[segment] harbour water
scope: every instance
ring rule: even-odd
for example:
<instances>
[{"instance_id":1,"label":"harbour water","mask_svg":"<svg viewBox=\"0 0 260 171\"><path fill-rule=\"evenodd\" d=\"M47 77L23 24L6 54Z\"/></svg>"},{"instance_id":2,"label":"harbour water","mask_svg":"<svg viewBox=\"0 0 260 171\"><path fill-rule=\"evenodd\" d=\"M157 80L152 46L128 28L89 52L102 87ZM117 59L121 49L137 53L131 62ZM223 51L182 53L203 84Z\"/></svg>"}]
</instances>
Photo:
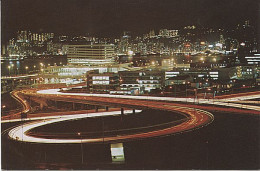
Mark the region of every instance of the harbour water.
<instances>
[{"instance_id":1,"label":"harbour water","mask_svg":"<svg viewBox=\"0 0 260 171\"><path fill-rule=\"evenodd\" d=\"M65 56L47 56L49 57L33 58L25 58L24 60L16 61L1 61L1 75L4 76L12 75L27 74L36 72L45 67L49 66L53 66L55 65L60 66L67 65L67 57ZM192 62L202 62L202 58L205 62L216 62L226 60L228 60L232 58L232 56L214 55L206 57L202 57L201 55L191 56L179 55L175 56L155 55L150 55L148 56L141 56L142 59L148 59L151 61L155 61L155 63L161 63L163 58L170 58L175 60L173 61L179 64L188 64ZM132 58L135 59L136 57ZM126 59L121 59L124 60ZM40 64L42 63L43 65Z\"/></svg>"},{"instance_id":2,"label":"harbour water","mask_svg":"<svg viewBox=\"0 0 260 171\"><path fill-rule=\"evenodd\" d=\"M33 73L39 71L41 71L39 70L48 66L52 66L56 65L58 66L67 65L67 60L66 56L51 56L47 58L41 57L43 58L30 58L22 60L14 61L1 61L1 75L4 76L14 75L25 74Z\"/></svg>"}]
</instances>

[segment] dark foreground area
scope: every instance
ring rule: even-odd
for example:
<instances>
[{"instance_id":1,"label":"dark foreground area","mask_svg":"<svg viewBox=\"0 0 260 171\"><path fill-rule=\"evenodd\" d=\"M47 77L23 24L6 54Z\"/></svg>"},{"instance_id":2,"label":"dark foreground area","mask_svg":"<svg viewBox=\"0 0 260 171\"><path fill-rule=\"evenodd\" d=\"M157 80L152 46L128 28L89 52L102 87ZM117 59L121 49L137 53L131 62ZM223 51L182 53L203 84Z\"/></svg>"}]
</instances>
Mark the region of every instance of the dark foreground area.
<instances>
[{"instance_id":1,"label":"dark foreground area","mask_svg":"<svg viewBox=\"0 0 260 171\"><path fill-rule=\"evenodd\" d=\"M54 138L58 137L64 139L76 138L80 138L76 133L81 133L81 138L105 137L122 135L153 131L158 130L180 124L181 123L188 119L183 115L167 111L153 110L146 110L139 113L135 113L120 115L108 116L100 117L86 118L55 123L48 125L42 126L29 131L30 136L31 135L43 137Z\"/></svg>"},{"instance_id":2,"label":"dark foreground area","mask_svg":"<svg viewBox=\"0 0 260 171\"><path fill-rule=\"evenodd\" d=\"M122 164L116 164L111 162L110 148L110 144L83 144L84 161L81 165L81 144L60 145L20 143L8 140L5 135L2 135L2 169L243 169L260 169L259 140L259 116L255 116L223 113L214 113L215 119L211 124L203 128L184 133L163 137L141 140L132 141L123 143L126 163ZM2 129L8 127L8 125L2 125Z\"/></svg>"}]
</instances>

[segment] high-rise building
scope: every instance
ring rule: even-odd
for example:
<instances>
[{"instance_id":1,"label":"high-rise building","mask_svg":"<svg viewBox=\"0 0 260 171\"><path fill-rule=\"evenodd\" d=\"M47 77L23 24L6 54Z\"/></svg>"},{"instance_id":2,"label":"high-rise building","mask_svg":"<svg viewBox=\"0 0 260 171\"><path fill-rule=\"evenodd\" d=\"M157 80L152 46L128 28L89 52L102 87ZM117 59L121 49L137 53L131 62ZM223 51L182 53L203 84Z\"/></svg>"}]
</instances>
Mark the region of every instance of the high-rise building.
<instances>
[{"instance_id":1,"label":"high-rise building","mask_svg":"<svg viewBox=\"0 0 260 171\"><path fill-rule=\"evenodd\" d=\"M84 45L80 44L82 45L66 45L67 47L68 52L67 53L68 64L79 64L86 65L90 66L95 65L112 64L114 61L115 54L114 45L112 44L98 44L88 45Z\"/></svg>"},{"instance_id":2,"label":"high-rise building","mask_svg":"<svg viewBox=\"0 0 260 171\"><path fill-rule=\"evenodd\" d=\"M168 30L169 34L169 37L177 37L178 35L178 30Z\"/></svg>"},{"instance_id":3,"label":"high-rise building","mask_svg":"<svg viewBox=\"0 0 260 171\"><path fill-rule=\"evenodd\" d=\"M155 31L154 30L150 30L149 35L150 38L154 38L155 36Z\"/></svg>"},{"instance_id":4,"label":"high-rise building","mask_svg":"<svg viewBox=\"0 0 260 171\"><path fill-rule=\"evenodd\" d=\"M173 37L177 37L178 35L178 30L171 30L165 29L161 29L159 32L159 36L162 37L170 38Z\"/></svg>"},{"instance_id":5,"label":"high-rise building","mask_svg":"<svg viewBox=\"0 0 260 171\"><path fill-rule=\"evenodd\" d=\"M169 33L167 29L162 29L160 30L159 31L159 36L162 37L169 37Z\"/></svg>"},{"instance_id":6,"label":"high-rise building","mask_svg":"<svg viewBox=\"0 0 260 171\"><path fill-rule=\"evenodd\" d=\"M28 41L28 37L26 29L25 31L18 31L17 34L17 41L19 42L23 42Z\"/></svg>"}]
</instances>

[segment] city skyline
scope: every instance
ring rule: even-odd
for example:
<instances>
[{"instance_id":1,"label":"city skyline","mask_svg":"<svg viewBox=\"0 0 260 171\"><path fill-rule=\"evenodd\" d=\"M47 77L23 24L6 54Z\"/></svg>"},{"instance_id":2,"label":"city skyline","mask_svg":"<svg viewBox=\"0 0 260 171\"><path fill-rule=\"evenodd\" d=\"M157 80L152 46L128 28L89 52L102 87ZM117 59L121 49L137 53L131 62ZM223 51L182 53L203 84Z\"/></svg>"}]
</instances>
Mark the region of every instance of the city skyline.
<instances>
[{"instance_id":1,"label":"city skyline","mask_svg":"<svg viewBox=\"0 0 260 171\"><path fill-rule=\"evenodd\" d=\"M143 169L182 170L196 169L203 170L217 169L230 170L247 170L260 168L259 162L260 68L259 10L260 4L255 0L44 0L2 0L1 53L1 168L7 170L49 170L116 169L125 170Z\"/></svg>"},{"instance_id":2,"label":"city skyline","mask_svg":"<svg viewBox=\"0 0 260 171\"><path fill-rule=\"evenodd\" d=\"M158 30L163 28L170 29L179 29L188 25L195 25L199 27L232 28L246 20L250 20L250 25L256 25L258 5L256 1L238 1L234 0L230 1L225 0L219 1L210 1L198 0L192 1L188 0L182 1L160 1L156 0L144 1L127 1L121 2L116 0L110 1L62 1L58 0L54 1L34 1L26 0L24 1L2 1L2 43L4 43L14 36L18 30L31 30L35 32L52 32L60 34L77 35L89 33L94 36L113 37L122 35L123 31L131 31L135 34L143 34L153 29Z\"/></svg>"}]
</instances>

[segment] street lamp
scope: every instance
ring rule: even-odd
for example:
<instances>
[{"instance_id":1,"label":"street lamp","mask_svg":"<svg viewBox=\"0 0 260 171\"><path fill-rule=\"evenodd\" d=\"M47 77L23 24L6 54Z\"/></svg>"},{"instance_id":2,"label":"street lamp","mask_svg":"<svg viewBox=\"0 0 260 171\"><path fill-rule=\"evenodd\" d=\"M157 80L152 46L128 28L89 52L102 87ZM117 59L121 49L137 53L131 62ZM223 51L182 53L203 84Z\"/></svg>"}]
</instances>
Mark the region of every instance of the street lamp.
<instances>
[{"instance_id":1,"label":"street lamp","mask_svg":"<svg viewBox=\"0 0 260 171\"><path fill-rule=\"evenodd\" d=\"M8 68L9 72L9 76L10 76L10 72L11 66L9 64Z\"/></svg>"},{"instance_id":2,"label":"street lamp","mask_svg":"<svg viewBox=\"0 0 260 171\"><path fill-rule=\"evenodd\" d=\"M11 62L10 69L10 74L15 74L14 68L14 64L12 63Z\"/></svg>"},{"instance_id":3,"label":"street lamp","mask_svg":"<svg viewBox=\"0 0 260 171\"><path fill-rule=\"evenodd\" d=\"M190 85L190 82L189 82L185 83L186 90L185 88L186 92L186 99L187 97L187 87L189 83Z\"/></svg>"},{"instance_id":4,"label":"street lamp","mask_svg":"<svg viewBox=\"0 0 260 171\"><path fill-rule=\"evenodd\" d=\"M83 161L84 160L83 156L84 158L83 154L83 150L82 137L80 132L77 134L80 136L81 140L81 161L83 165Z\"/></svg>"},{"instance_id":5,"label":"street lamp","mask_svg":"<svg viewBox=\"0 0 260 171\"><path fill-rule=\"evenodd\" d=\"M25 67L26 70L26 74L28 74L28 66Z\"/></svg>"}]
</instances>

